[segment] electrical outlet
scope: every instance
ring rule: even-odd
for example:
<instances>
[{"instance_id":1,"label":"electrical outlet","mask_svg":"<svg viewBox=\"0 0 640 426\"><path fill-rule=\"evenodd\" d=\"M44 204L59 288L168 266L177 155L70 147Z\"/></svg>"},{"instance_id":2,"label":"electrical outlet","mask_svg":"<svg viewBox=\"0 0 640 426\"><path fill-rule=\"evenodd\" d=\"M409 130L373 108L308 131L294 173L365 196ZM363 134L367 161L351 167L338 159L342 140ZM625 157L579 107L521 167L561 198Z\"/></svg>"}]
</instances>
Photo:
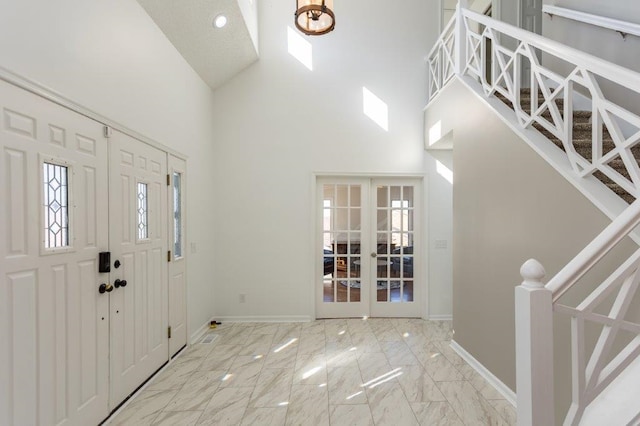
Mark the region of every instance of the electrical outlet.
<instances>
[{"instance_id":1,"label":"electrical outlet","mask_svg":"<svg viewBox=\"0 0 640 426\"><path fill-rule=\"evenodd\" d=\"M447 249L448 245L448 241L446 240L435 240L435 249Z\"/></svg>"},{"instance_id":2,"label":"electrical outlet","mask_svg":"<svg viewBox=\"0 0 640 426\"><path fill-rule=\"evenodd\" d=\"M245 303L246 301L246 294L240 294L239 297L239 303Z\"/></svg>"}]
</instances>

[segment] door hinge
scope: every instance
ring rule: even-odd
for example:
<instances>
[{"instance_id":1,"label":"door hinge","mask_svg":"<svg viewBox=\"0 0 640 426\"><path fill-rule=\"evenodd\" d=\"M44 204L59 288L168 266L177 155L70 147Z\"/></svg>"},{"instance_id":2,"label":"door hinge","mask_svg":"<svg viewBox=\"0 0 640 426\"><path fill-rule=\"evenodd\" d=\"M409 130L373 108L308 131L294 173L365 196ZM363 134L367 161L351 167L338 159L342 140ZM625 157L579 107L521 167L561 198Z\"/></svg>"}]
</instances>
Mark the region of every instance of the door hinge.
<instances>
[{"instance_id":1,"label":"door hinge","mask_svg":"<svg viewBox=\"0 0 640 426\"><path fill-rule=\"evenodd\" d=\"M104 126L103 131L104 129L104 137L106 138L110 138L112 135L112 129L108 126Z\"/></svg>"},{"instance_id":2,"label":"door hinge","mask_svg":"<svg viewBox=\"0 0 640 426\"><path fill-rule=\"evenodd\" d=\"M171 182L170 184L170 174L167 174L166 177L167 186L170 186Z\"/></svg>"},{"instance_id":3,"label":"door hinge","mask_svg":"<svg viewBox=\"0 0 640 426\"><path fill-rule=\"evenodd\" d=\"M171 260L171 253L170 249L167 253L167 261L170 262Z\"/></svg>"},{"instance_id":4,"label":"door hinge","mask_svg":"<svg viewBox=\"0 0 640 426\"><path fill-rule=\"evenodd\" d=\"M172 337L171 334L171 326L169 326L168 329L168 338L170 339Z\"/></svg>"}]
</instances>

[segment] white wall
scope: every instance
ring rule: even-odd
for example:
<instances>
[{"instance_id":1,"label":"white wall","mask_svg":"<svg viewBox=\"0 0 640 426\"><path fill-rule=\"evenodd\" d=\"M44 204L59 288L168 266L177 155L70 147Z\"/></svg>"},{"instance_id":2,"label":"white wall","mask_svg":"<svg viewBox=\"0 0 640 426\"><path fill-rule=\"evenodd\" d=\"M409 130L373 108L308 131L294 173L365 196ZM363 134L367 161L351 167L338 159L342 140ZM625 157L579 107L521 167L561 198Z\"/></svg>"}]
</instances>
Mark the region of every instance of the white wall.
<instances>
[{"instance_id":1,"label":"white wall","mask_svg":"<svg viewBox=\"0 0 640 426\"><path fill-rule=\"evenodd\" d=\"M437 151L429 151L427 158L429 202L428 207L428 227L429 231L428 246L429 295L428 299L429 309L429 316L434 319L447 319L452 317L453 279L453 264L452 260L453 238L453 224L452 220L453 214L453 188L446 176L446 170L453 171L453 154L451 150L441 150ZM441 163L440 167L446 168L443 172L438 166L437 162Z\"/></svg>"},{"instance_id":2,"label":"white wall","mask_svg":"<svg viewBox=\"0 0 640 426\"><path fill-rule=\"evenodd\" d=\"M256 51L259 53L259 46L258 9L258 0L237 0L240 9L248 31Z\"/></svg>"},{"instance_id":3,"label":"white wall","mask_svg":"<svg viewBox=\"0 0 640 426\"><path fill-rule=\"evenodd\" d=\"M133 0L90 1L76 0L0 0L0 65L49 88L76 102L188 156L188 238L197 245L197 254L190 254L188 271L189 279L189 321L192 332L209 319L212 312L211 302L213 298L210 263L213 253L211 246L214 236L211 224L213 199L205 196L212 186L213 135L211 126L212 106L211 91L187 64L137 3Z\"/></svg>"},{"instance_id":4,"label":"white wall","mask_svg":"<svg viewBox=\"0 0 640 426\"><path fill-rule=\"evenodd\" d=\"M543 35L557 41L637 72L640 72L640 37L629 35L625 40L615 31L559 17L551 18L547 15L543 15ZM640 24L640 2L624 0L610 0L605 2L596 0L544 0L544 4L573 9L579 11L638 24ZM605 95L611 100L636 114L640 114L640 96L635 95L630 96L628 90L604 80L599 80ZM573 68L560 59L547 55L543 57L543 64L562 75L567 75Z\"/></svg>"},{"instance_id":5,"label":"white wall","mask_svg":"<svg viewBox=\"0 0 640 426\"><path fill-rule=\"evenodd\" d=\"M216 266L216 315L223 317L272 317L313 315L314 225L312 207L314 196L313 173L351 173L362 174L399 173L427 174L431 163L426 161L423 148L422 111L427 99L427 75L425 58L438 33L438 0L411 0L401 7L389 7L389 3L358 0L335 2L336 29L330 34L315 38L303 36L313 47L313 71L309 70L287 52L287 27L293 27L294 2L286 0L263 0L259 7L260 47L261 59L229 83L214 92L216 141L216 178L212 196L219 201L216 206L216 242L214 259ZM384 131L362 113L362 89L364 85L389 105L389 132ZM246 294L246 303L240 303L239 294Z\"/></svg>"}]
</instances>

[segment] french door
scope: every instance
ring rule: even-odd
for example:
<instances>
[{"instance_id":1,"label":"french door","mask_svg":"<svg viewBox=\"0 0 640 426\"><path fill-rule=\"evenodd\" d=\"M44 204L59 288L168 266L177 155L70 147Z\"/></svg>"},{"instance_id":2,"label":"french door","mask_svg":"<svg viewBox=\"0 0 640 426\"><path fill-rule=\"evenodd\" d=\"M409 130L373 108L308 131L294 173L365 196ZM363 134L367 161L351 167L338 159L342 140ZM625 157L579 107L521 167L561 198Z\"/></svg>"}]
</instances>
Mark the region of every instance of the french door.
<instances>
[{"instance_id":1,"label":"french door","mask_svg":"<svg viewBox=\"0 0 640 426\"><path fill-rule=\"evenodd\" d=\"M318 248L316 267L316 317L321 318L350 317L421 317L423 305L423 287L418 260L421 252L420 237L421 180L417 179L393 178L318 178L317 183L317 194L318 216L317 222Z\"/></svg>"},{"instance_id":2,"label":"french door","mask_svg":"<svg viewBox=\"0 0 640 426\"><path fill-rule=\"evenodd\" d=\"M169 359L168 328L169 322L167 257L169 238L168 165L167 153L116 131L108 138L101 124L0 80L0 295L0 425L44 424L73 425L98 424L132 392ZM186 299L177 297L172 312L179 326L181 341L186 340L185 308L176 305ZM183 264L173 269L174 276L185 276ZM175 159L176 170L185 171L184 163ZM184 283L177 277L179 284L176 292L184 290Z\"/></svg>"}]
</instances>

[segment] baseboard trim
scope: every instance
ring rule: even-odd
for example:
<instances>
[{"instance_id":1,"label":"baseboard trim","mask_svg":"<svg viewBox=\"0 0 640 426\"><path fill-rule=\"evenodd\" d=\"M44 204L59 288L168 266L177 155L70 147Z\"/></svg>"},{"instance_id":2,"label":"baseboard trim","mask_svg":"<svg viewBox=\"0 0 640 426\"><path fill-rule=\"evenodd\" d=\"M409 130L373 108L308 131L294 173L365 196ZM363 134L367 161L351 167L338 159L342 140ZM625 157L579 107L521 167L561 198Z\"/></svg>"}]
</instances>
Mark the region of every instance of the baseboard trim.
<instances>
[{"instance_id":1,"label":"baseboard trim","mask_svg":"<svg viewBox=\"0 0 640 426\"><path fill-rule=\"evenodd\" d=\"M452 315L450 314L437 314L433 315L429 315L428 320L437 321L452 321L453 319Z\"/></svg>"},{"instance_id":2,"label":"baseboard trim","mask_svg":"<svg viewBox=\"0 0 640 426\"><path fill-rule=\"evenodd\" d=\"M215 318L222 323L227 322L267 322L265 323L274 322L308 322L314 320L309 316L223 316L219 316Z\"/></svg>"},{"instance_id":3,"label":"baseboard trim","mask_svg":"<svg viewBox=\"0 0 640 426\"><path fill-rule=\"evenodd\" d=\"M468 352L460 345L456 341L452 340L450 345L452 349L472 367L510 403L516 408L516 393L514 392Z\"/></svg>"},{"instance_id":4,"label":"baseboard trim","mask_svg":"<svg viewBox=\"0 0 640 426\"><path fill-rule=\"evenodd\" d=\"M213 318L211 319L206 322L193 333L191 334L190 339L190 345L192 345L198 343L202 337L209 329L210 321L214 319Z\"/></svg>"}]
</instances>

